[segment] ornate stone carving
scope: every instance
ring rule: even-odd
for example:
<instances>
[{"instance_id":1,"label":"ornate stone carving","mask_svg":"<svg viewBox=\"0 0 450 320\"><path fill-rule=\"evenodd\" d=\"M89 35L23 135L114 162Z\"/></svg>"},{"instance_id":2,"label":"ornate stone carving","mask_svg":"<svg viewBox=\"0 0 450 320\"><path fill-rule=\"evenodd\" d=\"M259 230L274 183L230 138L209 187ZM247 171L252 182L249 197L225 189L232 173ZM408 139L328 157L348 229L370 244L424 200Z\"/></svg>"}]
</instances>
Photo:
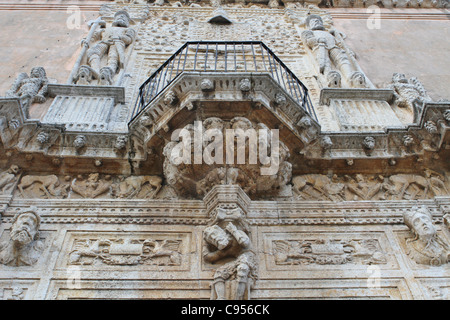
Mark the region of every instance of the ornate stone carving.
<instances>
[{"instance_id":1,"label":"ornate stone carving","mask_svg":"<svg viewBox=\"0 0 450 320\"><path fill-rule=\"evenodd\" d=\"M349 241L336 239L332 240L324 240L312 239L310 240L277 240L273 241L273 255L276 264L283 265L297 265L314 264L323 265L356 264L385 264L387 261L385 253L381 249L380 245L376 239L353 240Z\"/></svg>"},{"instance_id":2,"label":"ornate stone carving","mask_svg":"<svg viewBox=\"0 0 450 320\"><path fill-rule=\"evenodd\" d=\"M249 92L251 89L251 83L250 79L244 78L246 79L242 79L239 83L239 89L243 92Z\"/></svg>"},{"instance_id":3,"label":"ornate stone carving","mask_svg":"<svg viewBox=\"0 0 450 320\"><path fill-rule=\"evenodd\" d=\"M365 137L362 144L363 144L364 149L369 150L373 150L375 147L375 139L373 137L369 136L367 137Z\"/></svg>"},{"instance_id":4,"label":"ornate stone carving","mask_svg":"<svg viewBox=\"0 0 450 320\"><path fill-rule=\"evenodd\" d=\"M299 199L310 200L339 201L380 200L414 200L430 198L434 196L442 196L448 194L448 189L444 177L439 173L426 169L424 176L411 174L398 174L385 177L378 175L366 175L360 174L339 176L337 175L329 176L318 174L308 174L299 176L295 176L292 180L294 196Z\"/></svg>"},{"instance_id":5,"label":"ornate stone carving","mask_svg":"<svg viewBox=\"0 0 450 320\"><path fill-rule=\"evenodd\" d=\"M330 137L331 136L323 136L320 140L320 146L321 146L323 150L330 150L333 145L333 143Z\"/></svg>"},{"instance_id":6,"label":"ornate stone carving","mask_svg":"<svg viewBox=\"0 0 450 320\"><path fill-rule=\"evenodd\" d=\"M252 195L279 196L289 192L288 184L291 179L292 166L288 159L290 155L288 148L284 143L275 139L268 127L261 123L255 124L243 117L234 117L230 122L225 122L218 118L207 118L196 127L192 124L185 126L181 132L180 142L172 141L167 143L162 152L165 158L163 170L167 182L180 196L189 197L197 197L205 195L216 184L237 184L247 193ZM261 150L267 150L267 153L262 160ZM202 158L196 160L195 152ZM260 154L256 150L255 146L259 146ZM197 152L199 148L202 148L201 152ZM195 158L190 158L193 153Z\"/></svg>"},{"instance_id":7,"label":"ornate stone carving","mask_svg":"<svg viewBox=\"0 0 450 320\"><path fill-rule=\"evenodd\" d=\"M55 175L40 176L32 175L27 175L22 178L18 186L20 193L23 198L33 198L35 197L52 199L50 198L65 198L68 196L70 189L70 177L66 177L65 183L60 183L59 178Z\"/></svg>"},{"instance_id":8,"label":"ornate stone carving","mask_svg":"<svg viewBox=\"0 0 450 320\"><path fill-rule=\"evenodd\" d=\"M201 90L205 92L213 91L214 89L214 82L210 79L206 78L201 80L200 85Z\"/></svg>"},{"instance_id":9,"label":"ornate stone carving","mask_svg":"<svg viewBox=\"0 0 450 320\"><path fill-rule=\"evenodd\" d=\"M29 118L29 109L32 103L45 103L48 90L48 84L49 82L46 75L45 69L41 67L33 67L30 72L30 77L26 73L22 73L17 77L10 90L6 93L6 97L16 98L20 99L25 116Z\"/></svg>"},{"instance_id":10,"label":"ornate stone carving","mask_svg":"<svg viewBox=\"0 0 450 320\"><path fill-rule=\"evenodd\" d=\"M336 37L337 31L333 29L326 31L322 18L318 15L313 14L306 17L306 24L309 29L302 32L301 36L306 45L313 51L318 65L319 72L325 76L328 80L328 84L332 87L338 87L340 84L340 80L343 76L352 87L366 87L366 80L364 74L355 68L348 54L340 42L341 40Z\"/></svg>"},{"instance_id":11,"label":"ornate stone carving","mask_svg":"<svg viewBox=\"0 0 450 320\"><path fill-rule=\"evenodd\" d=\"M408 226L413 233L415 237L406 240L407 253L409 257L417 263L434 266L439 266L448 262L450 257L450 247L448 243L438 235L435 227L432 222L432 216L426 206L416 206L403 214L405 224Z\"/></svg>"},{"instance_id":12,"label":"ornate stone carving","mask_svg":"<svg viewBox=\"0 0 450 320\"><path fill-rule=\"evenodd\" d=\"M74 82L78 85L90 85L92 81L100 79L99 78L99 74L92 68L88 66L84 65L83 65L81 66L80 66L74 79Z\"/></svg>"},{"instance_id":13,"label":"ornate stone carving","mask_svg":"<svg viewBox=\"0 0 450 320\"><path fill-rule=\"evenodd\" d=\"M178 101L178 99L174 91L172 89L165 94L163 101L164 103L165 104L169 106L175 106Z\"/></svg>"},{"instance_id":14,"label":"ornate stone carving","mask_svg":"<svg viewBox=\"0 0 450 320\"><path fill-rule=\"evenodd\" d=\"M411 123L417 121L418 117L422 111L423 107L423 103L431 101L431 99L428 95L425 89L418 79L414 77L408 80L404 74L398 73L394 73L392 79L392 84L388 87L394 91L394 105L404 110L410 114L412 119Z\"/></svg>"},{"instance_id":15,"label":"ornate stone carving","mask_svg":"<svg viewBox=\"0 0 450 320\"><path fill-rule=\"evenodd\" d=\"M123 152L126 148L127 143L128 141L128 137L124 135L122 135L117 137L114 147L117 153L118 152Z\"/></svg>"},{"instance_id":16,"label":"ornate stone carving","mask_svg":"<svg viewBox=\"0 0 450 320\"><path fill-rule=\"evenodd\" d=\"M73 247L69 255L69 265L95 265L99 264L116 265L136 265L141 264L148 265L177 266L181 264L181 256L180 247L182 240L173 240L135 239L128 238L120 239L106 239L92 239L75 240Z\"/></svg>"},{"instance_id":17,"label":"ornate stone carving","mask_svg":"<svg viewBox=\"0 0 450 320\"><path fill-rule=\"evenodd\" d=\"M303 199L307 200L314 199L322 199L332 201L343 201L345 198L344 190L345 192L345 185L342 183L331 183L336 181L336 175L331 179L324 175L316 174L307 174L309 175L297 176L292 179L294 193Z\"/></svg>"},{"instance_id":18,"label":"ornate stone carving","mask_svg":"<svg viewBox=\"0 0 450 320\"><path fill-rule=\"evenodd\" d=\"M138 196L138 194L140 198L153 198L157 195L161 188L162 184L162 178L155 176L130 176L123 180L119 185L119 189L118 198L133 198ZM147 184L150 186L150 190L146 191L144 195L140 195L141 192L145 184Z\"/></svg>"},{"instance_id":19,"label":"ornate stone carving","mask_svg":"<svg viewBox=\"0 0 450 320\"><path fill-rule=\"evenodd\" d=\"M17 180L18 176L20 172L20 168L16 165L11 165L9 169L0 173L0 194L6 194L10 192L14 186L14 185Z\"/></svg>"},{"instance_id":20,"label":"ornate stone carving","mask_svg":"<svg viewBox=\"0 0 450 320\"><path fill-rule=\"evenodd\" d=\"M113 78L119 70L124 68L126 61L125 52L127 47L135 40L136 36L135 30L129 27L131 20L130 16L126 10L119 10L114 16L114 21L110 27L103 27L99 30L95 31L93 38L97 42L88 49L86 53L88 66L81 66L77 74L77 84L80 80L83 84L90 83L93 79L98 78L101 85L113 85Z\"/></svg>"},{"instance_id":21,"label":"ornate stone carving","mask_svg":"<svg viewBox=\"0 0 450 320\"><path fill-rule=\"evenodd\" d=\"M72 183L71 190L84 198L95 198L110 191L110 188L112 184L110 175L108 175L101 179L99 173L91 173L86 179L79 175Z\"/></svg>"},{"instance_id":22,"label":"ornate stone carving","mask_svg":"<svg viewBox=\"0 0 450 320\"><path fill-rule=\"evenodd\" d=\"M0 263L6 265L17 266L32 265L36 263L40 256L43 250L43 244L39 239L39 231L41 218L37 213L35 208L30 208L18 213L13 219L10 232L8 239L0 244Z\"/></svg>"},{"instance_id":23,"label":"ornate stone carving","mask_svg":"<svg viewBox=\"0 0 450 320\"><path fill-rule=\"evenodd\" d=\"M449 123L450 123L450 109L448 109L444 111L443 115L445 120Z\"/></svg>"},{"instance_id":24,"label":"ornate stone carving","mask_svg":"<svg viewBox=\"0 0 450 320\"><path fill-rule=\"evenodd\" d=\"M77 135L74 140L73 145L77 150L78 152L82 150L86 145L87 144L86 137L85 135Z\"/></svg>"},{"instance_id":25,"label":"ornate stone carving","mask_svg":"<svg viewBox=\"0 0 450 320\"><path fill-rule=\"evenodd\" d=\"M448 228L450 229L450 214L448 213L444 215L443 220L444 218L444 223L447 227Z\"/></svg>"},{"instance_id":26,"label":"ornate stone carving","mask_svg":"<svg viewBox=\"0 0 450 320\"><path fill-rule=\"evenodd\" d=\"M219 208L213 211L212 219L208 227L204 228L203 235L204 242L203 255L205 262L215 264L232 259L232 261L227 262L216 269L214 276L214 281L211 286L212 294L211 299L223 300L225 299L238 300L249 299L252 286L257 277L257 263L255 254L252 249L249 226L245 219L245 214L240 208L228 209Z\"/></svg>"}]
</instances>

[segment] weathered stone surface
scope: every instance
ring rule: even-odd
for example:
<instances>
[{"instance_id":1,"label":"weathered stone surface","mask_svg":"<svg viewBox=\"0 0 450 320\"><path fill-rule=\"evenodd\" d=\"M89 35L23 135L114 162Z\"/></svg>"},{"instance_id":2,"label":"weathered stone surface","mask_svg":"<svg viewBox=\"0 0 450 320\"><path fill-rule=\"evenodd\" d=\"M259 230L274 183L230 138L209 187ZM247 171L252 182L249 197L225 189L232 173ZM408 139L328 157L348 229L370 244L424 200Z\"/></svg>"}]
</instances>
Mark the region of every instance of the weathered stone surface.
<instances>
[{"instance_id":1,"label":"weathered stone surface","mask_svg":"<svg viewBox=\"0 0 450 320\"><path fill-rule=\"evenodd\" d=\"M2 94L13 86L9 95L0 99L0 299L287 299L318 298L449 299L450 187L449 173L450 103L441 97L447 95L445 78L447 65L437 66L447 51L438 30L405 31L409 45L398 41L396 32L407 22L388 20L396 14L411 18L411 26L435 26L442 21L418 20L416 15L397 10L384 11L378 35L359 26L367 21L345 18L368 15L364 8L343 14L339 9L321 10L326 2L312 1L249 2L205 1L189 5L177 1L75 1L88 23L64 36L67 14L57 10L68 5L60 1L44 28L32 28L34 12L0 10L0 17L8 12L2 35L11 46L0 52L0 61L8 61L0 71ZM34 78L15 75L41 64L47 73ZM186 41L239 41L188 47L172 56ZM420 9L426 19L440 19L444 14ZM20 33L14 18L29 17ZM348 7L350 3L335 1L334 7ZM49 55L38 55L48 46ZM354 1L351 6L362 7L362 2ZM29 89L20 93L21 84ZM391 48L379 46L387 41ZM424 8L433 5L423 0ZM49 9L50 2L39 9Z\"/></svg>"}]
</instances>

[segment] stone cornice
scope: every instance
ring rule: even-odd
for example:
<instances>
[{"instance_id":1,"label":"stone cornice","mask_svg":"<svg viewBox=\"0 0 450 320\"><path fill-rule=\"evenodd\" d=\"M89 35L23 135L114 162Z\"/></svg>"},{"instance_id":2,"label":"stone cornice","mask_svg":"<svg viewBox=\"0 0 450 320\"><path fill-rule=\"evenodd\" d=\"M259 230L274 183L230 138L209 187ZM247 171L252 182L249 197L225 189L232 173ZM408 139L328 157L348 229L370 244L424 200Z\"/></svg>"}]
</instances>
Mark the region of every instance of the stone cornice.
<instances>
[{"instance_id":1,"label":"stone cornice","mask_svg":"<svg viewBox=\"0 0 450 320\"><path fill-rule=\"evenodd\" d=\"M3 214L2 223L10 223L15 214L28 206L38 206L38 210L44 224L77 224L81 223L104 224L184 225L204 225L208 223L209 218L206 206L203 201L195 200L105 200L88 200L84 199L76 200L19 200L13 200ZM251 224L256 226L265 225L351 225L374 224L403 224L403 213L416 205L426 205L432 214L435 223L442 223L446 209L450 203L450 197L436 197L436 199L412 201L356 201L334 202L312 201L251 201L248 210L248 218Z\"/></svg>"}]
</instances>

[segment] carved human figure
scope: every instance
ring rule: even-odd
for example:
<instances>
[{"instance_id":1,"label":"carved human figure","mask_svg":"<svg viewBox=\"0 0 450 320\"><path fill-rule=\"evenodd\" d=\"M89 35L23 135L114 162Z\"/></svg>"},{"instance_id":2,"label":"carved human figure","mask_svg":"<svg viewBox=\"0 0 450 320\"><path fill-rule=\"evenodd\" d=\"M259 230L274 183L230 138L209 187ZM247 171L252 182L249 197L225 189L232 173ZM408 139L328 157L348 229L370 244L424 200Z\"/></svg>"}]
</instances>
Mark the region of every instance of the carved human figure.
<instances>
[{"instance_id":1,"label":"carved human figure","mask_svg":"<svg viewBox=\"0 0 450 320\"><path fill-rule=\"evenodd\" d=\"M394 104L400 108L404 108L414 116L414 122L416 120L422 110L423 106L423 102L430 101L432 100L428 95L423 85L419 82L417 78L411 78L408 80L405 74L398 73L394 73L392 79L392 84L388 87L394 91Z\"/></svg>"},{"instance_id":2,"label":"carved human figure","mask_svg":"<svg viewBox=\"0 0 450 320\"><path fill-rule=\"evenodd\" d=\"M0 194L4 194L6 192L10 189L17 179L17 175L19 174L20 168L16 165L11 165L9 169L1 173L0 174Z\"/></svg>"},{"instance_id":3,"label":"carved human figure","mask_svg":"<svg viewBox=\"0 0 450 320\"><path fill-rule=\"evenodd\" d=\"M85 181L80 175L72 183L72 191L80 195L85 198L95 198L109 191L112 183L111 181L111 177L106 175L104 179L100 179L100 178L98 173L91 173Z\"/></svg>"},{"instance_id":4,"label":"carved human figure","mask_svg":"<svg viewBox=\"0 0 450 320\"><path fill-rule=\"evenodd\" d=\"M136 34L135 30L129 27L131 19L127 11L121 10L116 13L112 25L106 28L102 28L94 33L93 39L98 40L96 44L88 49L87 54L87 60L89 65L92 69L91 73L99 78L101 85L112 85L112 79L119 69L124 68L125 60L125 49L135 40ZM105 55L107 57L107 61L106 65L102 67L102 59Z\"/></svg>"},{"instance_id":5,"label":"carved human figure","mask_svg":"<svg viewBox=\"0 0 450 320\"><path fill-rule=\"evenodd\" d=\"M252 250L249 235L249 227L245 220L244 213L239 208L229 209L217 208L214 214L212 222L204 231L203 235L205 243L203 253L204 261L214 264L230 258L233 260L224 264L217 269L214 275L214 281L212 285L212 299L223 300L227 298L237 300L248 299L252 283L256 278L257 263L255 258L255 254ZM237 282L234 292L227 292L227 288L226 281L228 281L228 291L232 287L229 280L236 280Z\"/></svg>"},{"instance_id":6,"label":"carved human figure","mask_svg":"<svg viewBox=\"0 0 450 320\"><path fill-rule=\"evenodd\" d=\"M369 178L366 179L362 174L356 174L353 180L350 176L345 176L346 180L348 181L347 185L347 189L350 193L352 197L350 200L356 201L357 200L371 200L382 190L384 178L380 176Z\"/></svg>"},{"instance_id":7,"label":"carved human figure","mask_svg":"<svg viewBox=\"0 0 450 320\"><path fill-rule=\"evenodd\" d=\"M408 226L415 236L414 238L406 240L407 253L409 257L419 264L438 266L447 263L450 258L450 247L447 242L437 235L436 229L432 222L432 217L425 205L420 207L416 206L403 214L405 224Z\"/></svg>"},{"instance_id":8,"label":"carved human figure","mask_svg":"<svg viewBox=\"0 0 450 320\"><path fill-rule=\"evenodd\" d=\"M32 265L36 263L43 250L43 243L39 239L39 231L41 219L34 208L30 208L19 213L13 218L9 238L4 242L0 244L0 263L6 265L15 266Z\"/></svg>"},{"instance_id":9,"label":"carved human figure","mask_svg":"<svg viewBox=\"0 0 450 320\"><path fill-rule=\"evenodd\" d=\"M30 72L30 77L25 72L19 74L9 91L7 91L6 96L7 97L19 98L26 117L30 116L29 115L29 108L32 103L45 103L48 90L48 81L44 67L33 67Z\"/></svg>"},{"instance_id":10,"label":"carved human figure","mask_svg":"<svg viewBox=\"0 0 450 320\"><path fill-rule=\"evenodd\" d=\"M314 53L319 66L319 72L327 78L329 87L336 87L340 85L340 80L341 78L338 72L354 87L365 87L366 82L365 77L361 72L355 69L347 53L340 42L336 37L337 31L333 29L328 32L324 26L322 18L318 15L309 15L306 19L306 24L309 29L302 32L301 36L306 45L311 48ZM334 65L337 70L333 70L333 63Z\"/></svg>"}]
</instances>

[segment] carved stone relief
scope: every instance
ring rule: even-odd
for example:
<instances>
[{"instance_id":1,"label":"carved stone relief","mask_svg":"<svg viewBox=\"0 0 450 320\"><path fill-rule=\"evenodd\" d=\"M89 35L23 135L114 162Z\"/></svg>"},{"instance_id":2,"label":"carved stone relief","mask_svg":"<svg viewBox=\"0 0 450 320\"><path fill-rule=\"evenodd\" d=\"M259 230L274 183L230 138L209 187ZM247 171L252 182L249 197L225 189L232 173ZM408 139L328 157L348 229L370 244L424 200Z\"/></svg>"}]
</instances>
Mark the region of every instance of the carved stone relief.
<instances>
[{"instance_id":1,"label":"carved stone relief","mask_svg":"<svg viewBox=\"0 0 450 320\"><path fill-rule=\"evenodd\" d=\"M252 248L251 240L249 237L250 231L249 226L244 213L241 208L225 208L218 207L212 214L211 220L208 226L204 229L203 234L204 245L203 250L203 258L206 263L220 265L216 270L214 274L214 280L211 286L211 299L216 300L237 300L250 299L250 292L255 280L257 279L257 263L255 254ZM228 261L231 257L232 261Z\"/></svg>"},{"instance_id":2,"label":"carved stone relief","mask_svg":"<svg viewBox=\"0 0 450 320\"><path fill-rule=\"evenodd\" d=\"M416 206L403 214L405 223L411 230L415 237L406 240L406 249L409 257L418 264L434 266L439 266L448 263L450 259L450 246L448 242L437 234L436 228L433 224L431 213L429 211L426 206L420 207Z\"/></svg>"},{"instance_id":3,"label":"carved stone relief","mask_svg":"<svg viewBox=\"0 0 450 320\"><path fill-rule=\"evenodd\" d=\"M375 175L366 175L360 174L339 176L335 174L331 177L319 174L311 174L295 176L292 180L294 196L296 199L334 201L382 200L413 200L430 198L448 193L448 182L444 181L444 176L431 170L427 170L424 176L412 174L397 174L389 176Z\"/></svg>"},{"instance_id":4,"label":"carved stone relief","mask_svg":"<svg viewBox=\"0 0 450 320\"><path fill-rule=\"evenodd\" d=\"M9 266L30 266L35 264L38 260L44 248L43 243L40 239L39 231L41 219L35 208L29 208L31 209L26 209L16 215L13 219L9 236L9 238L0 243L0 263Z\"/></svg>"},{"instance_id":5,"label":"carved stone relief","mask_svg":"<svg viewBox=\"0 0 450 320\"><path fill-rule=\"evenodd\" d=\"M45 69L41 67L35 67L31 69L30 76L26 73L22 73L17 77L10 90L6 93L6 97L16 98L20 99L21 103L24 113L25 117L29 117L29 109L32 103L45 103L48 92L47 86L49 82L46 75Z\"/></svg>"},{"instance_id":6,"label":"carved stone relief","mask_svg":"<svg viewBox=\"0 0 450 320\"><path fill-rule=\"evenodd\" d=\"M119 176L103 175L96 173L92 173L87 175L80 174L75 177L68 175L64 176L48 175L26 175L22 177L17 187L16 193L18 197L26 199L38 198L49 199L105 198L120 198L127 199L136 198L140 199L147 198L154 198L159 192L162 186L162 178L157 176Z\"/></svg>"},{"instance_id":7,"label":"carved stone relief","mask_svg":"<svg viewBox=\"0 0 450 320\"><path fill-rule=\"evenodd\" d=\"M113 81L116 74L126 66L127 52L127 47L134 42L136 35L136 31L129 27L132 20L129 14L126 10L120 10L115 13L114 20L110 26L106 27L106 23L97 23L92 27L100 27L99 31L95 29L92 38L83 40L83 46L90 48L86 50L86 59L87 65L80 66L74 79L77 84L84 85L88 84L109 85L113 85Z\"/></svg>"},{"instance_id":8,"label":"carved stone relief","mask_svg":"<svg viewBox=\"0 0 450 320\"><path fill-rule=\"evenodd\" d=\"M392 79L392 84L388 87L394 91L394 110L401 119L406 123L412 123L417 121L423 109L424 102L431 102L432 100L428 95L425 89L418 79L414 77L409 79L403 74L399 73L394 73Z\"/></svg>"},{"instance_id":9,"label":"carved stone relief","mask_svg":"<svg viewBox=\"0 0 450 320\"><path fill-rule=\"evenodd\" d=\"M11 165L10 168L0 173L0 194L10 194L19 178L20 174L20 168L16 165Z\"/></svg>"},{"instance_id":10,"label":"carved stone relief","mask_svg":"<svg viewBox=\"0 0 450 320\"><path fill-rule=\"evenodd\" d=\"M178 266L181 264L181 256L180 245L183 240L155 240L150 238L146 239L133 239L129 238L115 239L101 238L103 239L91 239L75 240L71 251L69 255L69 265L99 265L103 264L112 265L136 265L143 264L147 265Z\"/></svg>"},{"instance_id":11,"label":"carved stone relief","mask_svg":"<svg viewBox=\"0 0 450 320\"><path fill-rule=\"evenodd\" d=\"M181 142L172 141L167 143L163 152L165 157L164 164L164 174L169 186L173 187L180 196L192 196L196 197L205 195L214 185L223 184L236 184L242 187L245 192L251 195L262 194L269 196L282 195L286 190L290 190L288 184L291 178L292 165L287 161L290 155L289 150L280 140L278 150L274 149L275 143L268 127L261 123L255 124L243 117L235 117L229 122L216 118L209 118L204 120L200 128L195 129L193 124L185 126L183 132L188 136L183 138ZM194 167L196 160L191 158L191 152L197 149L196 132L204 132L202 148L200 165ZM263 166L261 158L257 159L256 149L249 150L257 144L262 148L274 147L267 155L268 160ZM279 164L277 170L268 174L260 174L275 163ZM226 129L233 129L236 134L231 141L227 137L229 131ZM254 137L246 139L245 135L248 130L255 133ZM181 150L181 146L187 150L187 155ZM212 132L213 136L208 137Z\"/></svg>"},{"instance_id":12,"label":"carved stone relief","mask_svg":"<svg viewBox=\"0 0 450 320\"><path fill-rule=\"evenodd\" d=\"M56 269L63 269L78 266L84 270L138 270L142 269L149 270L185 271L191 269L190 256L190 252L192 251L191 234L183 231L170 231L120 232L103 231L94 233L87 231L81 231L79 232L68 232L67 237L59 256ZM160 269L164 267L167 269Z\"/></svg>"},{"instance_id":13,"label":"carved stone relief","mask_svg":"<svg viewBox=\"0 0 450 320\"><path fill-rule=\"evenodd\" d=\"M320 15L310 15L306 17L306 23L308 30L303 31L301 35L303 41L312 51L318 66L318 71L328 80L327 87L340 87L341 79L345 79L348 87L363 88L367 87L365 75L354 65L353 59L342 44L341 35L334 29L327 31Z\"/></svg>"},{"instance_id":14,"label":"carved stone relief","mask_svg":"<svg viewBox=\"0 0 450 320\"><path fill-rule=\"evenodd\" d=\"M326 240L312 239L306 239L302 240L277 240L273 241L273 254L276 265L302 265L306 264L329 265L354 264L387 264L386 254L382 251L378 240L374 239L345 240L341 239Z\"/></svg>"}]
</instances>

